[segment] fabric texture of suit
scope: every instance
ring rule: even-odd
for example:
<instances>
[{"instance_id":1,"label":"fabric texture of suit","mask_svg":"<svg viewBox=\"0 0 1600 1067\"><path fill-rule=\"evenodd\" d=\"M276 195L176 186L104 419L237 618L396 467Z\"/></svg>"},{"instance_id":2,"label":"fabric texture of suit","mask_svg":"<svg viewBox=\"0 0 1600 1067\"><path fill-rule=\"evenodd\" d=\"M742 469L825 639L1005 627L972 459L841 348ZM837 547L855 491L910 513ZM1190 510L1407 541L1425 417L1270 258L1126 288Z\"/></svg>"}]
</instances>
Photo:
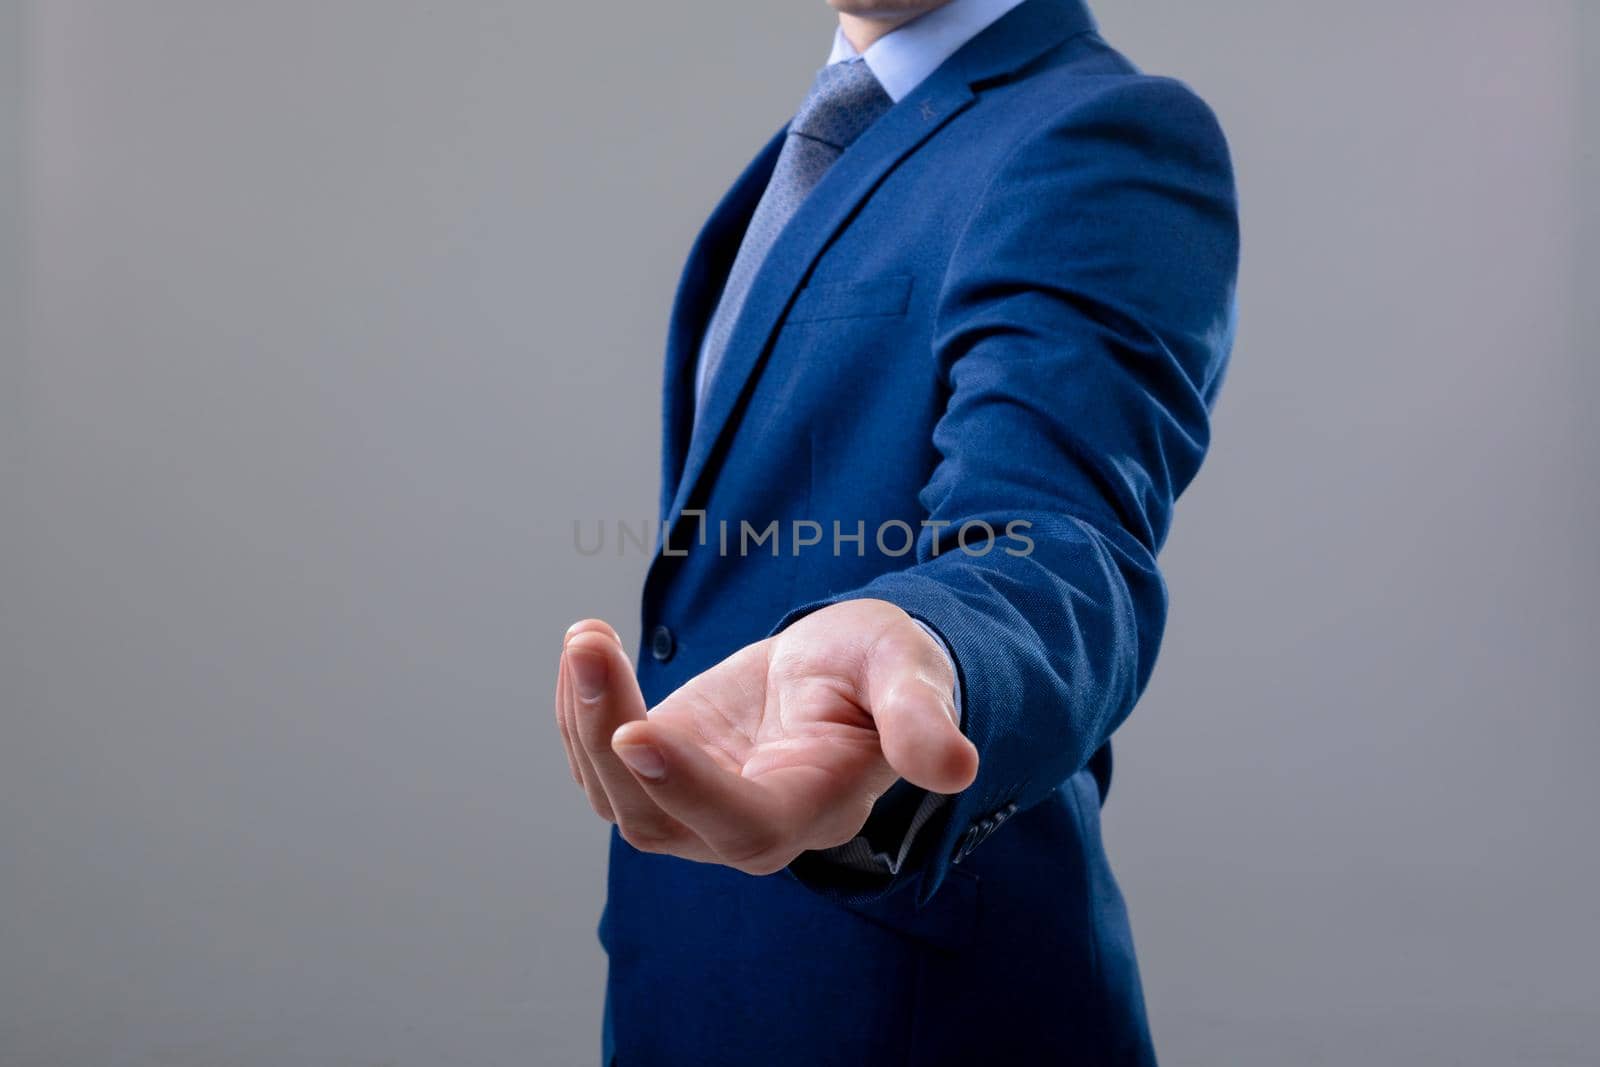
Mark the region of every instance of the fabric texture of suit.
<instances>
[{"instance_id":1,"label":"fabric texture of suit","mask_svg":"<svg viewBox=\"0 0 1600 1067\"><path fill-rule=\"evenodd\" d=\"M873 878L810 855L768 878L636 851L614 834L601 939L609 955L605 1055L620 1065L1077 1063L1099 1067L1154 1063L1127 915L1101 843L1099 813L1111 776L1109 736L1131 711L1154 666L1167 600L1154 557L1168 533L1175 499L1198 471L1232 338L1238 243L1235 191L1225 142L1211 111L1182 83L1141 73L1101 38L1080 0L1026 0L962 49L851 144L794 215L753 282L697 420L693 394L695 355L735 253L784 139L781 130L734 183L693 246L672 313L666 362L661 512L673 532L645 579L638 678L650 704L730 654L839 599L873 597L896 603L943 638L957 664L965 730L981 754L977 782L940 806L893 877ZM1031 551L963 551L956 535L981 520L998 532L1023 521ZM873 820L902 818L918 797L904 782L883 798ZM762 531L775 521L781 541L740 553L741 524ZM874 535L898 521L917 533L913 551ZM796 523L821 525L822 543L797 547Z\"/></svg>"}]
</instances>

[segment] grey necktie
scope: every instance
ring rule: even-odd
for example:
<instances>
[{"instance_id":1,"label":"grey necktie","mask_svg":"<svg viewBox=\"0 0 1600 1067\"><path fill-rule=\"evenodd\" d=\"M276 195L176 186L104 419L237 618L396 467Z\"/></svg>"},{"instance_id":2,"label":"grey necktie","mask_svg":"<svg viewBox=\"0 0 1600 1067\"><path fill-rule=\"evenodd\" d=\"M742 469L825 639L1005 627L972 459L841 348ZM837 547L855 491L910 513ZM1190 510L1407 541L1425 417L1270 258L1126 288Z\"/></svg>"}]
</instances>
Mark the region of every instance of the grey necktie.
<instances>
[{"instance_id":1,"label":"grey necktie","mask_svg":"<svg viewBox=\"0 0 1600 1067\"><path fill-rule=\"evenodd\" d=\"M823 67L789 127L788 134L770 179L747 228L705 336L699 356L696 381L696 418L757 272L788 221L844 150L893 104L865 62L858 58Z\"/></svg>"}]
</instances>

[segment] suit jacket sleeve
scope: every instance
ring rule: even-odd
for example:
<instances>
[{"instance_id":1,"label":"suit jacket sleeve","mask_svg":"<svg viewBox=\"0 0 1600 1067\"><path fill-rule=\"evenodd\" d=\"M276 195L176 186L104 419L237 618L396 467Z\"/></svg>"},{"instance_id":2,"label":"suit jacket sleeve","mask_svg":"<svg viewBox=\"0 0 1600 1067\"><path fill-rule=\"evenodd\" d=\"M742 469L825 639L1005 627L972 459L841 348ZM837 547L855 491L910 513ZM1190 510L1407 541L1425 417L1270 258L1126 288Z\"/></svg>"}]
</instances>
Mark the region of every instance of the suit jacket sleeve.
<instances>
[{"instance_id":1,"label":"suit jacket sleeve","mask_svg":"<svg viewBox=\"0 0 1600 1067\"><path fill-rule=\"evenodd\" d=\"M1209 413L1231 345L1238 243L1235 189L1223 135L1209 109L1181 83L1153 77L1115 77L1017 142L978 200L941 283L932 351L950 398L932 436L941 458L919 497L928 513L913 565L789 614L778 628L830 602L867 597L891 601L938 633L956 660L965 730L981 754L977 781L919 830L913 855L872 896L914 882L925 901L987 820L1036 804L1087 763L1129 713L1153 671L1167 604L1155 556L1167 533L1176 497L1197 472L1209 439ZM801 860L793 871L814 888L861 897L861 886L832 884L836 868ZM968 545L982 546L981 521L1000 536L984 556L960 550L957 531L969 525Z\"/></svg>"}]
</instances>

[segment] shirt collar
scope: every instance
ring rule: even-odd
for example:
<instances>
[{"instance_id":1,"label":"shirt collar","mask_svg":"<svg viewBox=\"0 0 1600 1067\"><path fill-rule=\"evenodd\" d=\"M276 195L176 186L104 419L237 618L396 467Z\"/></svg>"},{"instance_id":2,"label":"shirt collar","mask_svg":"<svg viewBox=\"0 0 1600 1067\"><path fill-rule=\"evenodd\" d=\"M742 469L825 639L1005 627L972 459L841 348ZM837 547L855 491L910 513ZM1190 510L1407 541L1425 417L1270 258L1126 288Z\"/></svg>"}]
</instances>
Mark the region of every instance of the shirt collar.
<instances>
[{"instance_id":1,"label":"shirt collar","mask_svg":"<svg viewBox=\"0 0 1600 1067\"><path fill-rule=\"evenodd\" d=\"M876 41L862 54L857 53L840 28L836 28L829 64L851 60L860 55L891 99L898 102L929 76L966 43L1019 4L1023 0L951 0L946 4L908 22Z\"/></svg>"}]
</instances>

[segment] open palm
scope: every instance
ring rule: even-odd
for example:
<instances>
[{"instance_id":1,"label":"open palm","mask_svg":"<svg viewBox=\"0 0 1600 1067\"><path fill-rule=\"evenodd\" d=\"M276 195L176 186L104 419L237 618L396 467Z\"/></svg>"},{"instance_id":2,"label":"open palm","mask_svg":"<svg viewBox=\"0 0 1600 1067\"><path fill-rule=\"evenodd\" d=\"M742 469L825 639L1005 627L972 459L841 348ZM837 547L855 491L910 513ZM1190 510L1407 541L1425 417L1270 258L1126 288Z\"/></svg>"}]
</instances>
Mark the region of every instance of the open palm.
<instances>
[{"instance_id":1,"label":"open palm","mask_svg":"<svg viewBox=\"0 0 1600 1067\"><path fill-rule=\"evenodd\" d=\"M557 688L556 713L573 772L598 814L616 823L625 839L639 849L729 865L755 875L780 870L803 851L841 844L859 832L877 798L900 777L935 792L954 793L972 782L978 755L955 724L952 667L938 643L898 607L882 601L857 599L819 610L771 638L746 647L695 678L648 712L615 633L601 621L580 622L567 633Z\"/></svg>"}]
</instances>

